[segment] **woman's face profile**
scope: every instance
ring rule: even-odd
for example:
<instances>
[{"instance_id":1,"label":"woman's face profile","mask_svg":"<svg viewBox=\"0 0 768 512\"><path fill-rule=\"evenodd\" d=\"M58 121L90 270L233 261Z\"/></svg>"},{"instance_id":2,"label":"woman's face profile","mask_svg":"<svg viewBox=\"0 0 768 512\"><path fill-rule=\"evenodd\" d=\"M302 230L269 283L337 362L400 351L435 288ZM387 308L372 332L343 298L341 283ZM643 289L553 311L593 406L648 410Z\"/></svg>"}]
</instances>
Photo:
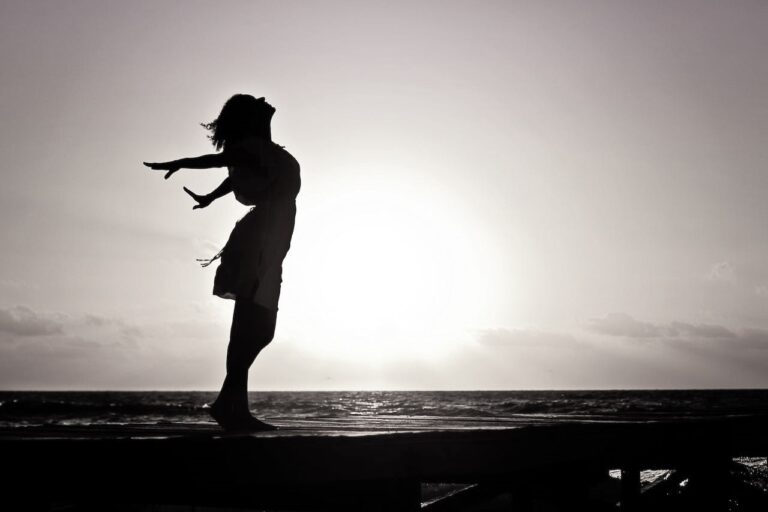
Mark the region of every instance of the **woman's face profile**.
<instances>
[{"instance_id":1,"label":"woman's face profile","mask_svg":"<svg viewBox=\"0 0 768 512\"><path fill-rule=\"evenodd\" d=\"M257 98L257 100L261 105L266 112L270 115L274 113L276 109L270 104L266 101L265 97L259 97L261 98Z\"/></svg>"}]
</instances>

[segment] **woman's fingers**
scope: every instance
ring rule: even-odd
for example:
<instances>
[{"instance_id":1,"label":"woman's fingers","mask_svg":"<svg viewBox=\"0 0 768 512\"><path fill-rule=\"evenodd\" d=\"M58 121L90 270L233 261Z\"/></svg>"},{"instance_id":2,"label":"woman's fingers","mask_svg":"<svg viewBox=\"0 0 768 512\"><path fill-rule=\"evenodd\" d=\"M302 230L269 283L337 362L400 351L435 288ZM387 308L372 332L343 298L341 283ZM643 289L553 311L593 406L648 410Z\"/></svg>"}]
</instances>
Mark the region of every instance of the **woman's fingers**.
<instances>
[{"instance_id":1,"label":"woman's fingers","mask_svg":"<svg viewBox=\"0 0 768 512\"><path fill-rule=\"evenodd\" d=\"M210 201L206 201L204 196L201 196L193 192L186 187L183 187L183 190L195 200L199 203L191 208L196 209L204 208L210 204Z\"/></svg>"},{"instance_id":2,"label":"woman's fingers","mask_svg":"<svg viewBox=\"0 0 768 512\"><path fill-rule=\"evenodd\" d=\"M167 171L164 177L166 180L179 170L179 167L177 167L171 162L164 162L160 163L156 162L143 162L144 165L154 170L160 170Z\"/></svg>"}]
</instances>

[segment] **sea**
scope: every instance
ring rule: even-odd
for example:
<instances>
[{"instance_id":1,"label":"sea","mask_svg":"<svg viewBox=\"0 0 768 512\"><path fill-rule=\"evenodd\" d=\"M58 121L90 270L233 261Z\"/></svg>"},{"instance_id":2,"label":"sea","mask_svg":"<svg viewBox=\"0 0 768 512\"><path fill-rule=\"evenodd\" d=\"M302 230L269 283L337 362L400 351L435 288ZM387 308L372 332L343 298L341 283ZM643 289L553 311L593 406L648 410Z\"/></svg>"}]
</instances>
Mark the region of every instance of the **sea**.
<instances>
[{"instance_id":1,"label":"sea","mask_svg":"<svg viewBox=\"0 0 768 512\"><path fill-rule=\"evenodd\" d=\"M418 420L423 424L475 427L546 423L562 421L649 421L685 418L731 417L768 414L768 389L745 390L629 390L545 391L285 391L251 392L249 398L251 411L258 417L275 423L286 422L346 420L387 420L393 423ZM0 427L51 425L112 425L186 423L212 423L206 407L217 397L215 392L189 391L0 391Z\"/></svg>"}]
</instances>

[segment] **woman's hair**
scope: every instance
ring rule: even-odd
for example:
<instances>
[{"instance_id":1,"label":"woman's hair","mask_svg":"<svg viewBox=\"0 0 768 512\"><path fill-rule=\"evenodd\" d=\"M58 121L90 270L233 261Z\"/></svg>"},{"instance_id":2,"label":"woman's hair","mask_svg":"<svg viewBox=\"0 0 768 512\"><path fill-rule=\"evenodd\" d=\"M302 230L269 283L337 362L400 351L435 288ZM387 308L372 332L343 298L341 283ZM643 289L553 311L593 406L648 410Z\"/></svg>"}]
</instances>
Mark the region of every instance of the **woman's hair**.
<instances>
[{"instance_id":1,"label":"woman's hair","mask_svg":"<svg viewBox=\"0 0 768 512\"><path fill-rule=\"evenodd\" d=\"M267 138L271 138L270 123L275 110L263 97L258 99L250 95L244 94L236 94L225 103L217 119L209 123L201 123L201 126L212 132L208 137L218 151L227 144L251 135Z\"/></svg>"}]
</instances>

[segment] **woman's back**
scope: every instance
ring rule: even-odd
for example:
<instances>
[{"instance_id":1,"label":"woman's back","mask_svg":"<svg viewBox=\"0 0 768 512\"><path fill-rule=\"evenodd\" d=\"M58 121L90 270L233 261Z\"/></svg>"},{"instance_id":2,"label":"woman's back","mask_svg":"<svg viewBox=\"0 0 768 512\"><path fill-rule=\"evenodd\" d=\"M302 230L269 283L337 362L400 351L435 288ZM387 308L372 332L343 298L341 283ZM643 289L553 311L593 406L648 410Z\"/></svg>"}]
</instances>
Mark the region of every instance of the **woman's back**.
<instances>
[{"instance_id":1,"label":"woman's back","mask_svg":"<svg viewBox=\"0 0 768 512\"><path fill-rule=\"evenodd\" d=\"M301 186L299 165L295 158L282 147L270 141L257 137L248 137L234 144L231 148L244 150L254 157L254 164L232 166L228 168L234 194L237 200L243 204L252 206L268 202L295 200Z\"/></svg>"}]
</instances>

